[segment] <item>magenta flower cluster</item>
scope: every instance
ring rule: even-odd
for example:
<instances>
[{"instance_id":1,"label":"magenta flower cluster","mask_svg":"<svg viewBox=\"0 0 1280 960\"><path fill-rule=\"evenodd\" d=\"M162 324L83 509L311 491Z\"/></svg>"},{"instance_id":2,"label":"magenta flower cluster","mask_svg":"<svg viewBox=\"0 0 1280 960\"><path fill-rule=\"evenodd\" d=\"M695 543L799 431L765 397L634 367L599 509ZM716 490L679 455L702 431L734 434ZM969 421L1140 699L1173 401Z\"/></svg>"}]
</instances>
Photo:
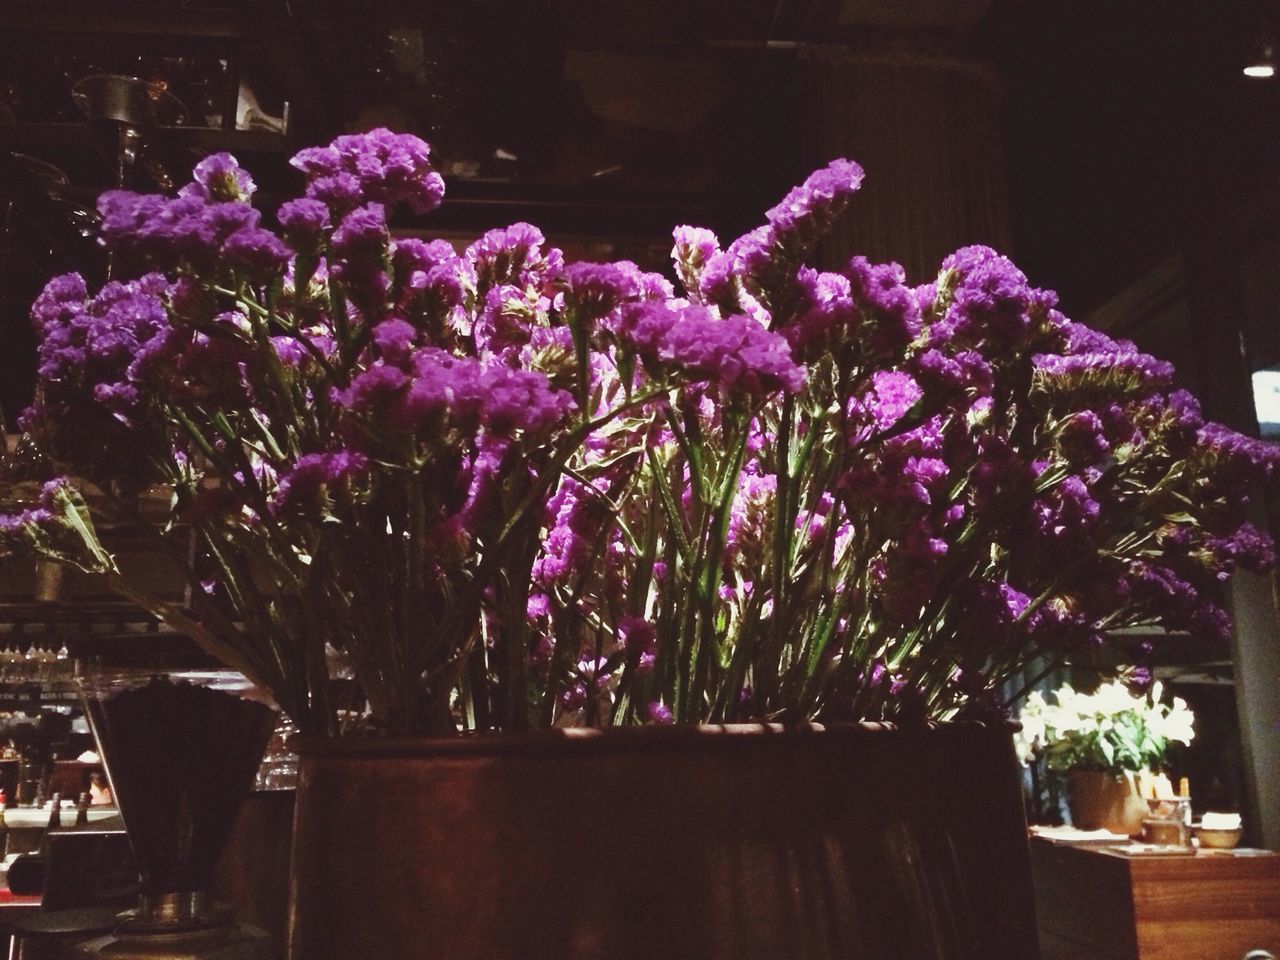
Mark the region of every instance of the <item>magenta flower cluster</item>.
<instances>
[{"instance_id":1,"label":"magenta flower cluster","mask_svg":"<svg viewBox=\"0 0 1280 960\"><path fill-rule=\"evenodd\" d=\"M38 398L21 423L49 461L124 503L150 483L172 488L173 516L162 537L193 529L198 548L192 583L216 582L183 624L265 683L309 731L333 730L326 651L342 651L381 726L410 731L543 724L948 717L998 707L996 687L1036 656L1094 655L1116 628L1153 624L1219 638L1230 628L1220 587L1235 570L1266 570L1275 562L1272 541L1248 522L1253 498L1277 477L1276 448L1205 420L1166 362L1072 321L1006 257L982 245L956 250L926 282L913 284L901 266L858 257L820 269L806 261L863 184L859 165L837 159L788 193L757 227L726 244L702 226L674 229L671 278L631 262L570 262L530 223L491 230L465 247L403 234L403 210L423 215L440 204L445 187L423 140L378 129L298 153L303 193L263 220L251 176L225 153L205 158L174 198L111 190L98 201L115 280L93 293L76 274L53 278L31 310L40 341ZM0 518L0 546L51 551L100 572L116 572L78 513L68 521L69 486L30 492Z\"/></svg>"}]
</instances>

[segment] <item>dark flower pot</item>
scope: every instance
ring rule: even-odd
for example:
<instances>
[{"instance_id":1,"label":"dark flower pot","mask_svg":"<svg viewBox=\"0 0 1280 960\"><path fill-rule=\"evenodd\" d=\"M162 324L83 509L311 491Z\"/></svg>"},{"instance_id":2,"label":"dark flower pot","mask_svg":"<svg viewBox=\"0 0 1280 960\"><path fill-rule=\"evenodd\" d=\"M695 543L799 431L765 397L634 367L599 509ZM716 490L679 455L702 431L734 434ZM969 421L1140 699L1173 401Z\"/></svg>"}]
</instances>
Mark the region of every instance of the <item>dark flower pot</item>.
<instances>
[{"instance_id":1,"label":"dark flower pot","mask_svg":"<svg viewBox=\"0 0 1280 960\"><path fill-rule=\"evenodd\" d=\"M1029 960L1038 956L1023 808L1010 736L1003 730L959 723L937 727L780 728L757 726L560 731L462 738L302 744L291 887L290 957L294 960L445 958L452 960L587 960L633 958L857 958L861 960Z\"/></svg>"}]
</instances>

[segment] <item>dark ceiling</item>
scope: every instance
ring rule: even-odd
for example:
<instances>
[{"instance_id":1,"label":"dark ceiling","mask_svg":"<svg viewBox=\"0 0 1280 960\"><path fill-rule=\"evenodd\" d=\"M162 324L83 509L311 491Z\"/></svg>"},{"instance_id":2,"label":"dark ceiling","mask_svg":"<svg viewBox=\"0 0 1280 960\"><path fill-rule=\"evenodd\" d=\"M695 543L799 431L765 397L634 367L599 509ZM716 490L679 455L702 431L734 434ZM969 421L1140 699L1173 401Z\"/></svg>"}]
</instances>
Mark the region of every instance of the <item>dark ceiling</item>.
<instances>
[{"instance_id":1,"label":"dark ceiling","mask_svg":"<svg viewBox=\"0 0 1280 960\"><path fill-rule=\"evenodd\" d=\"M995 0L975 40L975 51L995 64L1005 88L1004 115L1014 233L1018 259L1038 281L1058 288L1079 311L1094 305L1167 256L1233 230L1232 220L1247 220L1254 198L1273 189L1280 166L1280 76L1269 81L1249 80L1240 73L1251 43L1256 41L1269 13L1268 5L1240 0L1074 0L1064 3Z\"/></svg>"},{"instance_id":2,"label":"dark ceiling","mask_svg":"<svg viewBox=\"0 0 1280 960\"><path fill-rule=\"evenodd\" d=\"M74 213L114 180L115 128L88 125L70 95L75 80L99 72L139 75L175 95L190 116L181 128L162 118L129 182L148 189L167 174L179 182L201 153L232 148L258 177L266 210L297 184L285 161L295 147L377 124L415 130L434 143L449 182L449 201L422 229L469 232L523 218L568 235L629 238L659 253L672 222L708 222L727 234L750 227L764 207L804 173L797 47L817 42L861 49L913 49L978 58L993 64L1004 88L1003 115L1015 256L1037 283L1057 288L1078 316L1169 255L1248 221L1264 231L1277 221L1252 198L1272 192L1280 158L1280 81L1246 81L1239 68L1269 9L1255 0L994 0L699 0L494 0L351 3L329 0L154 4L11 0L0 23L0 187L17 202L0 280L8 330L4 399L9 412L23 393L23 315L43 276L73 266L96 267L93 243L78 234ZM54 201L4 151L16 150L60 167L71 180ZM256 130L235 130L228 116L241 79L252 89L261 110ZM260 117L281 117L289 102L289 134L267 130Z\"/></svg>"}]
</instances>

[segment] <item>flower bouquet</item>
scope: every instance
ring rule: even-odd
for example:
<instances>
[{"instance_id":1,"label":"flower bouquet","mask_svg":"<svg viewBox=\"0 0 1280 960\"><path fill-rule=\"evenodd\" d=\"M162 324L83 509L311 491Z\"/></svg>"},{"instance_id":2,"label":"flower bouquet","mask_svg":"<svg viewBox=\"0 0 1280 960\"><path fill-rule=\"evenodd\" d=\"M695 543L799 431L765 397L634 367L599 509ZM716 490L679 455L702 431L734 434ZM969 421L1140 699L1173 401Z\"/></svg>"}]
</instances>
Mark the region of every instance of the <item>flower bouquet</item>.
<instances>
[{"instance_id":1,"label":"flower bouquet","mask_svg":"<svg viewBox=\"0 0 1280 960\"><path fill-rule=\"evenodd\" d=\"M1119 679L1101 684L1093 693L1083 693L1066 684L1054 693L1055 702L1048 702L1038 690L1029 695L1018 718L1023 728L1014 735L1015 744L1026 763L1042 757L1050 770L1068 772L1073 821L1087 830L1101 826L1123 833L1136 833L1147 810L1142 798L1155 795L1158 788L1156 774L1164 764L1170 742L1190 743L1194 736L1192 713L1183 699L1174 697L1171 704L1162 701L1163 687L1158 681L1145 690Z\"/></svg>"},{"instance_id":2,"label":"flower bouquet","mask_svg":"<svg viewBox=\"0 0 1280 960\"><path fill-rule=\"evenodd\" d=\"M377 129L297 154L304 194L271 212L254 208L251 176L224 153L204 159L176 197L109 191L98 202L114 279L94 292L74 273L52 279L32 310L40 336L38 396L20 423L42 472L11 473L0 537L10 551L34 551L93 572L269 689L304 732L337 732L329 661L347 660L368 703L367 725L404 732L655 723L948 718L1000 710L999 685L1028 666L1106 645L1109 629L1150 623L1219 636L1229 628L1217 589L1233 568L1266 569L1271 542L1245 520L1251 492L1275 474L1275 449L1202 419L1194 398L1171 387L1170 365L1070 320L1006 258L982 246L948 256L936 277L912 287L900 267L858 257L831 273L809 266L816 244L861 185L862 169L845 159L816 172L767 212L765 224L723 247L709 229L676 227L673 280L630 263L569 263L531 224L492 230L464 248L392 233L388 219L397 206L427 214L445 193L422 140ZM170 491L168 521L147 528L189 580L189 605L165 604L122 575L95 535L94 520L136 517L140 490Z\"/></svg>"},{"instance_id":3,"label":"flower bouquet","mask_svg":"<svg viewBox=\"0 0 1280 960\"><path fill-rule=\"evenodd\" d=\"M1101 684L1091 693L1083 693L1065 684L1053 694L1055 702L1049 703L1038 690L1029 694L1018 718L1022 728L1013 738L1025 762L1042 755L1051 770L1081 769L1107 772L1112 774L1154 772L1162 768L1170 742L1189 744L1194 736L1194 716L1183 699L1174 696L1171 703L1162 702L1163 686L1156 681L1147 692L1136 691L1120 679Z\"/></svg>"}]
</instances>

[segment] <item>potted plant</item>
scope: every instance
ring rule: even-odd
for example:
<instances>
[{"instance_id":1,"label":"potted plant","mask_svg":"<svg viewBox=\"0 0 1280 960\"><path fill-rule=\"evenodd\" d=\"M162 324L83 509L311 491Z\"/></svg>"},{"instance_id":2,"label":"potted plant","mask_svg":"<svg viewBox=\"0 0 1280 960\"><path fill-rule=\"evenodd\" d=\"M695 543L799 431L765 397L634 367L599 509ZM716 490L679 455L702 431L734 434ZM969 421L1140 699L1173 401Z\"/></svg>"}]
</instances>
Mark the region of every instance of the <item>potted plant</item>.
<instances>
[{"instance_id":1,"label":"potted plant","mask_svg":"<svg viewBox=\"0 0 1280 960\"><path fill-rule=\"evenodd\" d=\"M343 722L383 736L304 746L295 849L295 956L373 955L360 931L395 926L456 956L494 954L486 929L525 943L523 955L590 956L676 942L767 915L735 956L775 954L804 930L815 953L855 938L877 957L869 887L845 884L859 858L894 874L893 896L934 920L911 925L921 951L1020 956L1033 932L996 944L994 915L963 901L954 868L926 877L912 873L924 850L972 868L995 848L1014 852L1011 866L965 882L995 903L1026 904L1014 762L1006 730L959 725L930 738L925 721L1000 716L999 684L1031 663L1104 643L1107 629L1147 623L1225 631L1215 586L1224 570L1270 563L1270 542L1244 520L1249 490L1273 476L1273 449L1202 419L1193 397L1170 389L1170 366L1070 320L1006 258L983 246L957 250L929 283L909 287L900 267L856 258L835 273L807 266L816 243L863 181L859 166L837 159L789 193L758 228L724 246L706 228L675 228L675 282L629 263L569 263L528 223L491 231L465 248L391 235L386 216L397 204L428 213L445 189L423 141L378 129L297 154L305 194L275 210L278 230L263 226L249 175L225 154L207 158L176 198L113 191L101 197L102 235L119 279L92 293L76 275L54 278L32 310L41 335L39 398L21 421L31 450L93 488L99 509L128 516L138 490L157 483L172 492L170 524L153 532L190 578L191 608L157 602L115 570L78 485L54 479L0 525L7 543L94 571L269 689L308 737L333 738ZM368 709L339 721L329 666L339 656L354 674ZM683 790L661 805L668 826L695 807L721 829L663 830L639 815L670 784ZM405 874L367 897L369 870L338 883L351 850ZM779 845L767 853L725 823L770 811ZM712 853L690 885L658 882L701 836ZM586 871L567 885L554 870L507 882L503 859ZM858 810L877 847L821 839L858 833L836 810ZM644 761L656 744L694 766L667 774ZM437 862L403 837L464 843ZM835 767L845 771L824 804L805 792ZM819 724L888 723L892 731L794 729ZM968 771L988 771L964 800L947 801ZM797 900L797 890L856 890L857 896ZM623 834L621 869L596 864ZM524 809L538 812L534 830L516 826ZM699 789L713 768L723 787ZM827 919L804 922L807 901Z\"/></svg>"},{"instance_id":2,"label":"potted plant","mask_svg":"<svg viewBox=\"0 0 1280 960\"><path fill-rule=\"evenodd\" d=\"M1093 692L1080 692L1067 683L1055 692L1051 703L1038 691L1030 693L1018 718L1022 728L1013 737L1025 763L1043 757L1048 769L1067 772L1072 825L1087 830L1103 829L1136 836L1148 809L1144 800L1154 785L1153 777L1164 766L1170 742L1189 743L1194 735L1192 713L1183 699L1174 697L1171 703L1162 702L1163 688L1159 681L1142 690L1143 684L1118 680L1102 683Z\"/></svg>"}]
</instances>

